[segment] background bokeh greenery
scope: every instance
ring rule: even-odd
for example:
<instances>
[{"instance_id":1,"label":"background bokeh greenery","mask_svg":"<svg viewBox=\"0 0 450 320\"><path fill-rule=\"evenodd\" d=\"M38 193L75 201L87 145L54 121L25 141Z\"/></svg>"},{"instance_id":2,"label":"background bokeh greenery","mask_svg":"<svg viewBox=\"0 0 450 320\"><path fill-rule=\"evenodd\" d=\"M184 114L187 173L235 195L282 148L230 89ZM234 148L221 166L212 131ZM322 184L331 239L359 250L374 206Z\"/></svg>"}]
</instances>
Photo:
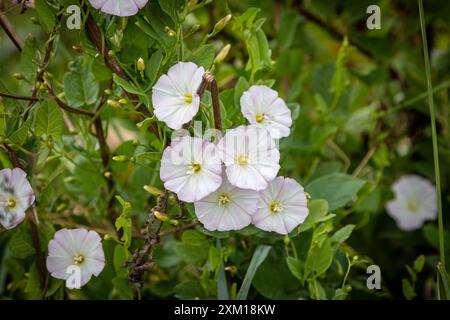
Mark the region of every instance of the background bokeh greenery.
<instances>
[{"instance_id":1,"label":"background bokeh greenery","mask_svg":"<svg viewBox=\"0 0 450 320\"><path fill-rule=\"evenodd\" d=\"M250 228L237 232L211 233L196 225L192 205L180 204L170 196L167 214L180 222L176 227L165 221L153 256L155 264L148 273L141 293L143 298L236 298L257 245L271 246L268 256L257 270L248 294L248 299L399 299L408 298L429 299L436 298L437 222L429 222L418 231L402 232L385 212L384 204L393 197L390 185L403 174L415 173L434 181L430 120L426 98L426 83L417 2L408 0L384 1L347 0L343 1L207 1L151 0L138 16L127 18L110 17L97 12L84 0L83 20L89 11L99 26L105 43L130 79L125 81L115 78L103 60L107 52L99 52L90 39L83 24L81 30L67 30L65 7L81 2L76 0L53 0L20 14L20 7L1 1L3 14L26 44L21 54L4 33L0 31L0 91L30 96L35 85L36 74L42 62L49 34L56 37L45 78L59 98L73 107L93 111L99 104L104 106L100 112L112 157L119 155L133 157L134 161L102 163L97 139L92 134L89 118L59 111L45 88L36 94L44 99L32 105L27 122L21 121L29 102L5 98L0 99L0 140L16 151L26 168L37 195L36 205L43 252L56 229L82 226L110 236L103 241L107 262L104 272L81 290L64 290L62 281L50 280L45 296L52 299L84 299L133 298L123 263L142 242L139 232L157 198L143 190L143 185L150 185L162 189L157 162L171 131L158 122L162 142L147 130L150 121L134 110L134 105L140 103L151 110L151 87L159 76L178 60L192 61L212 70L219 83L224 129L245 123L239 111L239 96L253 83L272 85L290 106L295 122L291 135L280 142L282 174L294 178L302 184L311 195L309 220L288 238ZM448 231L450 147L450 24L450 2L427 0L424 4L436 105L445 227ZM41 293L29 225L25 222L13 230L0 229L0 298L5 299L41 298ZM121 205L114 195L119 195L132 206L121 216L132 229L131 245L117 240L109 210L120 215ZM366 267L371 264L379 264L382 275L382 290L367 290ZM366 8L374 3L381 7L381 30L368 30ZM197 118L207 127L211 122L211 99L207 93ZM214 35L215 24L229 13L233 16L227 25ZM229 43L232 47L224 61L214 61L216 54ZM39 130L41 117L63 125L47 126L43 135ZM136 68L138 58L145 60L146 68L141 74ZM129 101L117 107L105 100L118 101L125 98ZM8 166L7 154L1 153L2 166ZM105 171L110 173L114 182L110 187ZM133 101L124 91L138 93ZM353 266L343 286L349 262Z\"/></svg>"}]
</instances>

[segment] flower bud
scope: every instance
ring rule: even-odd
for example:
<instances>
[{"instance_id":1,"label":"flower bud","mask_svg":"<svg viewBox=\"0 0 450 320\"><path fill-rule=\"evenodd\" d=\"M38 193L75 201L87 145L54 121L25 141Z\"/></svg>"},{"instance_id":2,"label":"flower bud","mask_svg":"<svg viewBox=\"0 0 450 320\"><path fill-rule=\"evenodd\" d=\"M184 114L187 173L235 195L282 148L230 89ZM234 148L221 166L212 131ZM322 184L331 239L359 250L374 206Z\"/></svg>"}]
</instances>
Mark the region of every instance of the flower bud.
<instances>
[{"instance_id":1,"label":"flower bud","mask_svg":"<svg viewBox=\"0 0 450 320\"><path fill-rule=\"evenodd\" d=\"M217 22L214 27L214 33L217 33L221 31L227 25L230 20L232 16L231 14L228 14Z\"/></svg>"},{"instance_id":2,"label":"flower bud","mask_svg":"<svg viewBox=\"0 0 450 320\"><path fill-rule=\"evenodd\" d=\"M104 174L104 177L109 180L110 179L112 178L112 173L110 171L106 171Z\"/></svg>"},{"instance_id":3,"label":"flower bud","mask_svg":"<svg viewBox=\"0 0 450 320\"><path fill-rule=\"evenodd\" d=\"M172 37L176 36L175 30L174 32L171 28L170 28L166 26L165 29L165 30L169 37Z\"/></svg>"},{"instance_id":4,"label":"flower bud","mask_svg":"<svg viewBox=\"0 0 450 320\"><path fill-rule=\"evenodd\" d=\"M120 162L126 162L130 160L127 156L123 155L119 155L117 156L113 156L112 159L113 161Z\"/></svg>"},{"instance_id":5,"label":"flower bud","mask_svg":"<svg viewBox=\"0 0 450 320\"><path fill-rule=\"evenodd\" d=\"M179 221L178 220L170 219L169 221L173 226L177 226L179 223Z\"/></svg>"},{"instance_id":6,"label":"flower bud","mask_svg":"<svg viewBox=\"0 0 450 320\"><path fill-rule=\"evenodd\" d=\"M233 265L232 266L228 266L224 268L224 270L229 272L232 273L236 273L237 271L237 267Z\"/></svg>"},{"instance_id":7,"label":"flower bud","mask_svg":"<svg viewBox=\"0 0 450 320\"><path fill-rule=\"evenodd\" d=\"M152 186L146 185L143 186L144 190L153 195L158 196L163 195L164 193L164 192L157 188Z\"/></svg>"},{"instance_id":8,"label":"flower bud","mask_svg":"<svg viewBox=\"0 0 450 320\"><path fill-rule=\"evenodd\" d=\"M21 73L14 73L13 76L15 78L18 80L22 80L24 79L24 75Z\"/></svg>"},{"instance_id":9,"label":"flower bud","mask_svg":"<svg viewBox=\"0 0 450 320\"><path fill-rule=\"evenodd\" d=\"M168 218L167 214L160 212L155 210L153 213L156 219L158 219L158 220L163 222L169 219L169 216Z\"/></svg>"},{"instance_id":10,"label":"flower bud","mask_svg":"<svg viewBox=\"0 0 450 320\"><path fill-rule=\"evenodd\" d=\"M106 95L110 95L112 93L110 89L105 89L104 92Z\"/></svg>"},{"instance_id":11,"label":"flower bud","mask_svg":"<svg viewBox=\"0 0 450 320\"><path fill-rule=\"evenodd\" d=\"M120 103L118 104L124 105L128 104L128 100L124 98L121 98L118 102Z\"/></svg>"},{"instance_id":12,"label":"flower bud","mask_svg":"<svg viewBox=\"0 0 450 320\"><path fill-rule=\"evenodd\" d=\"M218 64L219 64L224 61L228 54L230 50L231 46L232 45L228 44L224 47L223 47L217 55L214 62Z\"/></svg>"},{"instance_id":13,"label":"flower bud","mask_svg":"<svg viewBox=\"0 0 450 320\"><path fill-rule=\"evenodd\" d=\"M115 108L119 108L120 107L120 103L118 101L110 99L108 99L107 102L108 105Z\"/></svg>"},{"instance_id":14,"label":"flower bud","mask_svg":"<svg viewBox=\"0 0 450 320\"><path fill-rule=\"evenodd\" d=\"M137 60L136 67L137 65L137 70L141 72L145 70L145 63L142 57L141 57Z\"/></svg>"},{"instance_id":15,"label":"flower bud","mask_svg":"<svg viewBox=\"0 0 450 320\"><path fill-rule=\"evenodd\" d=\"M116 53L112 50L109 50L107 54L108 54L109 57L113 57L115 54Z\"/></svg>"}]
</instances>

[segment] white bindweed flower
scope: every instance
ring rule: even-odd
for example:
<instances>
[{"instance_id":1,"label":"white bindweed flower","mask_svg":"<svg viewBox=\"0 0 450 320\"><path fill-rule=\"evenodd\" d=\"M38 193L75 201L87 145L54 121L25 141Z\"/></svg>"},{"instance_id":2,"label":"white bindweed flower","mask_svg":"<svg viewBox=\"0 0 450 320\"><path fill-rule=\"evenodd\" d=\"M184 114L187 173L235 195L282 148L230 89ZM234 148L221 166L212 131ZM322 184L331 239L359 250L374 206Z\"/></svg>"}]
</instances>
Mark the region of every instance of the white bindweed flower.
<instances>
[{"instance_id":1,"label":"white bindweed flower","mask_svg":"<svg viewBox=\"0 0 450 320\"><path fill-rule=\"evenodd\" d=\"M226 172L228 179L232 185L245 189L250 189L259 191L266 188L269 182L275 178L280 168L279 161L280 155L275 142L271 137L268 131L254 126L241 126L234 129L228 130L225 135L219 142L217 146L222 160L226 166Z\"/></svg>"},{"instance_id":2,"label":"white bindweed flower","mask_svg":"<svg viewBox=\"0 0 450 320\"><path fill-rule=\"evenodd\" d=\"M185 202L192 202L197 201L208 195L218 189L222 182L222 166L215 145L207 141L197 137L184 136L174 141L164 150L161 162L160 177L164 184L165 188L177 194L178 198Z\"/></svg>"},{"instance_id":3,"label":"white bindweed flower","mask_svg":"<svg viewBox=\"0 0 450 320\"><path fill-rule=\"evenodd\" d=\"M25 219L25 211L34 203L35 197L30 184L26 178L26 174L21 168L15 168L13 169L4 169L0 170L0 224L7 229L12 229Z\"/></svg>"},{"instance_id":4,"label":"white bindweed flower","mask_svg":"<svg viewBox=\"0 0 450 320\"><path fill-rule=\"evenodd\" d=\"M81 229L62 229L56 232L53 239L48 244L49 254L46 263L48 270L54 278L66 280L71 275L70 270L74 267L78 267L81 272L79 282L79 287L84 286L91 279L92 275L97 276L101 273L105 265L105 259L101 239L97 232L79 228Z\"/></svg>"},{"instance_id":5,"label":"white bindweed flower","mask_svg":"<svg viewBox=\"0 0 450 320\"><path fill-rule=\"evenodd\" d=\"M131 16L136 15L138 11L144 7L147 4L148 0L89 0L89 1L93 7L100 10L105 13L112 15L119 16Z\"/></svg>"},{"instance_id":6,"label":"white bindweed flower","mask_svg":"<svg viewBox=\"0 0 450 320\"><path fill-rule=\"evenodd\" d=\"M162 75L153 87L152 92L152 101L155 115L159 120L165 122L171 129L180 129L182 125L192 120L199 110L200 102L200 98L197 91L202 81L202 78L205 71L203 67L199 67L195 64L191 62L179 62L170 68L167 74Z\"/></svg>"},{"instance_id":7,"label":"white bindweed flower","mask_svg":"<svg viewBox=\"0 0 450 320\"><path fill-rule=\"evenodd\" d=\"M386 203L386 209L388 214L396 221L397 225L401 230L408 231L414 230L420 228L426 220L432 220L437 218L437 194L434 185L428 181L428 180L417 175L406 175L401 177L392 185L392 189L395 195L394 199Z\"/></svg>"},{"instance_id":8,"label":"white bindweed flower","mask_svg":"<svg viewBox=\"0 0 450 320\"><path fill-rule=\"evenodd\" d=\"M257 208L259 196L258 192L251 190L238 188L230 184L225 176L223 182L219 189L201 200L194 203L195 208L195 212L199 220L207 230L213 231L218 230L218 231L239 230L247 226L251 223L251 217L255 212Z\"/></svg>"},{"instance_id":9,"label":"white bindweed flower","mask_svg":"<svg viewBox=\"0 0 450 320\"><path fill-rule=\"evenodd\" d=\"M292 178L278 177L269 184L268 188L260 192L260 199L256 213L252 217L252 223L257 227L266 231L273 231L282 234L287 234L300 224L305 220L309 212L307 205L307 199L303 187Z\"/></svg>"},{"instance_id":10,"label":"white bindweed flower","mask_svg":"<svg viewBox=\"0 0 450 320\"><path fill-rule=\"evenodd\" d=\"M274 90L264 85L254 85L244 92L240 99L241 111L246 119L253 125L264 128L268 130L273 139L278 139L289 136L292 123L291 112L287 105L282 99L278 97L278 93Z\"/></svg>"}]
</instances>

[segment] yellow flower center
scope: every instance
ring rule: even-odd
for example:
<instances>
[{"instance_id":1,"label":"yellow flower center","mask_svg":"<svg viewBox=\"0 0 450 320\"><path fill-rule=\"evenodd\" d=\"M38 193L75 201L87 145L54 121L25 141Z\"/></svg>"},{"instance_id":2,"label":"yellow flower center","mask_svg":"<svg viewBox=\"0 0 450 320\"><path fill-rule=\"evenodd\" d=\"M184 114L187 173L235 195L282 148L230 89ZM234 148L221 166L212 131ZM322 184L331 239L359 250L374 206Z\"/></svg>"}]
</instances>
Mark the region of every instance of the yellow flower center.
<instances>
[{"instance_id":1,"label":"yellow flower center","mask_svg":"<svg viewBox=\"0 0 450 320\"><path fill-rule=\"evenodd\" d=\"M227 205L231 202L230 199L229 195L227 194L221 194L219 197L218 201L218 205L223 206Z\"/></svg>"},{"instance_id":2,"label":"yellow flower center","mask_svg":"<svg viewBox=\"0 0 450 320\"><path fill-rule=\"evenodd\" d=\"M83 263L85 259L83 255L79 254L78 254L74 256L74 261L75 265L79 265Z\"/></svg>"},{"instance_id":3,"label":"yellow flower center","mask_svg":"<svg viewBox=\"0 0 450 320\"><path fill-rule=\"evenodd\" d=\"M192 93L186 93L184 97L184 99L185 103L190 104L192 103L193 99Z\"/></svg>"},{"instance_id":4,"label":"yellow flower center","mask_svg":"<svg viewBox=\"0 0 450 320\"><path fill-rule=\"evenodd\" d=\"M17 202L15 198L13 197L12 197L6 201L6 206L10 208L11 209L15 208L17 204Z\"/></svg>"},{"instance_id":5,"label":"yellow flower center","mask_svg":"<svg viewBox=\"0 0 450 320\"><path fill-rule=\"evenodd\" d=\"M410 200L409 202L408 200L407 207L410 211L415 212L417 211L419 207L419 203L415 200Z\"/></svg>"},{"instance_id":6,"label":"yellow flower center","mask_svg":"<svg viewBox=\"0 0 450 320\"><path fill-rule=\"evenodd\" d=\"M187 174L195 174L201 171L202 167L201 164L197 163L192 163L189 167L188 172L187 170Z\"/></svg>"},{"instance_id":7,"label":"yellow flower center","mask_svg":"<svg viewBox=\"0 0 450 320\"><path fill-rule=\"evenodd\" d=\"M284 209L282 205L282 204L277 201L273 201L269 206L270 212L274 215L281 213Z\"/></svg>"},{"instance_id":8,"label":"yellow flower center","mask_svg":"<svg viewBox=\"0 0 450 320\"><path fill-rule=\"evenodd\" d=\"M256 121L257 123L261 123L265 121L263 120L266 120L268 116L268 114L264 112L263 113L259 114L261 113L256 114Z\"/></svg>"},{"instance_id":9,"label":"yellow flower center","mask_svg":"<svg viewBox=\"0 0 450 320\"><path fill-rule=\"evenodd\" d=\"M247 166L250 162L249 158L245 155L240 155L236 158L236 163L237 161L238 165L243 166Z\"/></svg>"}]
</instances>

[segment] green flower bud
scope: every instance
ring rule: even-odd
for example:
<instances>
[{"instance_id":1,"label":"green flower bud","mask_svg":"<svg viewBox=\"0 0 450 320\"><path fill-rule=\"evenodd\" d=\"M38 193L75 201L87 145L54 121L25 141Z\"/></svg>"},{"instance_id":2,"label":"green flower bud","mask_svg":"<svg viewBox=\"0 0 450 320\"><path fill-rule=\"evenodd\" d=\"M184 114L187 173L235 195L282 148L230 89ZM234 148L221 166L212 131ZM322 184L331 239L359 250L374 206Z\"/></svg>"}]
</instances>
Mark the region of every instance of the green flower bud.
<instances>
[{"instance_id":1,"label":"green flower bud","mask_svg":"<svg viewBox=\"0 0 450 320\"><path fill-rule=\"evenodd\" d=\"M141 57L137 60L136 67L137 65L137 70L141 72L145 70L145 63L142 57Z\"/></svg>"},{"instance_id":2,"label":"green flower bud","mask_svg":"<svg viewBox=\"0 0 450 320\"><path fill-rule=\"evenodd\" d=\"M112 159L113 161L120 162L126 162L130 160L131 159L124 155L119 155L117 156L113 156Z\"/></svg>"}]
</instances>

